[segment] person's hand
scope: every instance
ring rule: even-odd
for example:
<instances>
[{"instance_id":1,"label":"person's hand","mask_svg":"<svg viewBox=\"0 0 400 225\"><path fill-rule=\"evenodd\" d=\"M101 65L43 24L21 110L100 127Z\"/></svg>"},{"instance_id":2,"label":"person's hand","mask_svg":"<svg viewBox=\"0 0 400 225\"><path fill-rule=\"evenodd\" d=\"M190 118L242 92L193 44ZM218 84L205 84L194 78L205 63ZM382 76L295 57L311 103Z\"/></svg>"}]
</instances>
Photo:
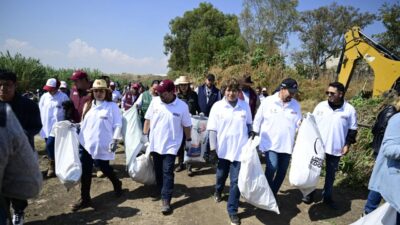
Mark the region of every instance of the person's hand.
<instances>
[{"instance_id":1,"label":"person's hand","mask_svg":"<svg viewBox=\"0 0 400 225\"><path fill-rule=\"evenodd\" d=\"M251 138L253 141L254 139L254 137L258 135L256 132L252 131L250 131L248 135L250 139Z\"/></svg>"},{"instance_id":2,"label":"person's hand","mask_svg":"<svg viewBox=\"0 0 400 225\"><path fill-rule=\"evenodd\" d=\"M109 148L110 153L111 152L115 152L118 146L118 140L115 139L110 143Z\"/></svg>"},{"instance_id":3,"label":"person's hand","mask_svg":"<svg viewBox=\"0 0 400 225\"><path fill-rule=\"evenodd\" d=\"M191 140L186 140L185 146L185 150L188 151L191 147Z\"/></svg>"},{"instance_id":4,"label":"person's hand","mask_svg":"<svg viewBox=\"0 0 400 225\"><path fill-rule=\"evenodd\" d=\"M141 143L144 144L148 143L149 142L148 135L147 134L143 134L140 140Z\"/></svg>"},{"instance_id":5,"label":"person's hand","mask_svg":"<svg viewBox=\"0 0 400 225\"><path fill-rule=\"evenodd\" d=\"M342 150L342 152L341 150L342 155L346 155L347 154L349 150L349 146L347 145L345 145Z\"/></svg>"}]
</instances>

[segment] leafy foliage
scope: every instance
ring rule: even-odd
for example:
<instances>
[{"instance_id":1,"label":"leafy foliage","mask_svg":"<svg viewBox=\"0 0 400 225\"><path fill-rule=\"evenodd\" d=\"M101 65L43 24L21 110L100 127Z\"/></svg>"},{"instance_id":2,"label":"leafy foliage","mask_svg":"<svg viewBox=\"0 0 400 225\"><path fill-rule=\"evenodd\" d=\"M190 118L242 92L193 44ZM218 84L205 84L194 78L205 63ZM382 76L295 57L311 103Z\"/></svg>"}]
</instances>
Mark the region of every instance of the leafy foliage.
<instances>
[{"instance_id":1,"label":"leafy foliage","mask_svg":"<svg viewBox=\"0 0 400 225\"><path fill-rule=\"evenodd\" d=\"M373 36L374 38L378 38L378 42L390 50L396 55L399 56L400 54L400 45L399 47L400 39L400 5L398 1L392 5L388 3L384 3L379 10L379 18L382 22L386 29L386 31L380 34Z\"/></svg>"}]
</instances>

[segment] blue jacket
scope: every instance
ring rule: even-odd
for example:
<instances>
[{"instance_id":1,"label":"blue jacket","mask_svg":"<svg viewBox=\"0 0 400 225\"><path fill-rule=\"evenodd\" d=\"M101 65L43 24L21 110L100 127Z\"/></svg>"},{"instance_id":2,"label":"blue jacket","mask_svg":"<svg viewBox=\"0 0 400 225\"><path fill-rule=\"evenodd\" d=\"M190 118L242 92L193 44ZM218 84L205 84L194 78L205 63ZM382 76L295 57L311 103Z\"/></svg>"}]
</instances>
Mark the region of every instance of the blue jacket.
<instances>
[{"instance_id":1,"label":"blue jacket","mask_svg":"<svg viewBox=\"0 0 400 225\"><path fill-rule=\"evenodd\" d=\"M206 91L205 84L204 84L198 87L198 104L200 108L200 112L204 113L205 116L208 117L210 112L211 108L215 102L221 100L221 95L219 89L218 89L214 86L212 86L210 95L208 103L207 100L207 96Z\"/></svg>"},{"instance_id":2,"label":"blue jacket","mask_svg":"<svg viewBox=\"0 0 400 225\"><path fill-rule=\"evenodd\" d=\"M395 114L389 121L384 136L382 143L371 177L369 184L369 189L375 191L379 192L386 201L394 208L400 213L400 194L399 190L400 184L400 134L399 130L400 126L400 114Z\"/></svg>"}]
</instances>

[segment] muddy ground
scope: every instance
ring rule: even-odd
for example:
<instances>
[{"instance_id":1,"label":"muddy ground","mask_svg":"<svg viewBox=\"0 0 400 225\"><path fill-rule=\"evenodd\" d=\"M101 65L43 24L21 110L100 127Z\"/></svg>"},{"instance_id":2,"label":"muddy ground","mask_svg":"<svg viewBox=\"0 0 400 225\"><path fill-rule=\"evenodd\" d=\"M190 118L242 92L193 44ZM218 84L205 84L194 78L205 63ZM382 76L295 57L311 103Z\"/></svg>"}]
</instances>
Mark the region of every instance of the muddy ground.
<instances>
[{"instance_id":1,"label":"muddy ground","mask_svg":"<svg viewBox=\"0 0 400 225\"><path fill-rule=\"evenodd\" d=\"M194 169L196 175L192 177L187 176L186 171L175 173L175 185L172 203L173 211L172 215L165 216L160 213L161 201L152 201L151 195L152 187L133 182L125 171L125 155L121 146L117 152L115 161L111 162L123 183L124 194L117 199L113 194L111 182L106 178L98 178L93 174L91 193L94 208L88 208L74 213L70 211L70 207L79 197L79 185L67 191L57 178L45 179L43 189L38 197L29 201L29 205L26 211L26 224L32 225L41 224L56 225L71 224L94 224L98 225L109 224L121 225L125 224L164 225L162 224L181 225L197 224L202 225L219 225L230 224L226 209L229 181L225 189L223 201L219 203L215 203L212 197L215 181L215 168L210 165L205 165L199 170ZM278 195L280 210L280 215L267 211L258 209L240 199L239 215L242 219L242 225L259 224L282 225L335 224L340 225L349 224L357 220L361 215L367 194L366 189L358 190L335 186L334 193L336 199L340 206L340 210L332 210L321 202L321 190L323 182L322 177L318 187L316 202L310 206L301 202L301 192L291 187L286 179ZM36 139L36 145L40 155L42 172L46 167L42 140Z\"/></svg>"}]
</instances>

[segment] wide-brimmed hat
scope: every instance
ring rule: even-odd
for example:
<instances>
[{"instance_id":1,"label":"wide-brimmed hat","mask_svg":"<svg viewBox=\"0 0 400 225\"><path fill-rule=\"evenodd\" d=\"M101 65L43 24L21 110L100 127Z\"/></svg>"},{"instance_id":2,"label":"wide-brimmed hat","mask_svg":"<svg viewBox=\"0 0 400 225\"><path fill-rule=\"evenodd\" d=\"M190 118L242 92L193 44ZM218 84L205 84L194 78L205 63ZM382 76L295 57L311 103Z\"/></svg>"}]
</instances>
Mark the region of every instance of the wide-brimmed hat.
<instances>
[{"instance_id":1,"label":"wide-brimmed hat","mask_svg":"<svg viewBox=\"0 0 400 225\"><path fill-rule=\"evenodd\" d=\"M59 85L60 85L58 81L56 80L58 79L53 78L49 78L51 79L48 79L46 83L43 87L43 90L49 91L53 91L57 89L58 89Z\"/></svg>"},{"instance_id":2,"label":"wide-brimmed hat","mask_svg":"<svg viewBox=\"0 0 400 225\"><path fill-rule=\"evenodd\" d=\"M186 76L180 76L177 81L177 83L178 85L183 84L190 84L191 83L188 77Z\"/></svg>"},{"instance_id":3,"label":"wide-brimmed hat","mask_svg":"<svg viewBox=\"0 0 400 225\"><path fill-rule=\"evenodd\" d=\"M101 79L96 79L93 83L93 85L91 89L89 91L97 90L99 89L103 89L111 92L112 90L107 86L107 82L105 80Z\"/></svg>"}]
</instances>

